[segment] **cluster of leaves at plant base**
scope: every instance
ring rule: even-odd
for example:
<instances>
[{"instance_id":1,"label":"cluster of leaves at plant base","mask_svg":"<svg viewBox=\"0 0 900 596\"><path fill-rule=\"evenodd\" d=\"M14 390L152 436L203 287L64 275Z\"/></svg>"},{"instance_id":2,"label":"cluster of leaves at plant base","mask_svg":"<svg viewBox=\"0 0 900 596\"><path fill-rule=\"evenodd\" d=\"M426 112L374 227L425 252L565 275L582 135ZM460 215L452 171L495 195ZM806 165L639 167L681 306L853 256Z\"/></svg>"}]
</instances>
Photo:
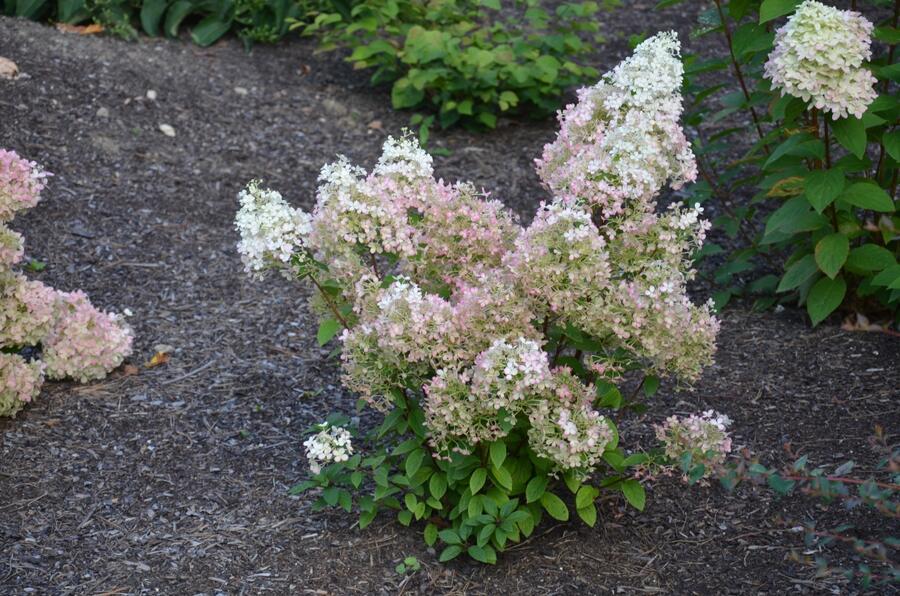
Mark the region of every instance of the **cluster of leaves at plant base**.
<instances>
[{"instance_id":1,"label":"cluster of leaves at plant base","mask_svg":"<svg viewBox=\"0 0 900 596\"><path fill-rule=\"evenodd\" d=\"M212 44L232 29L247 43L258 42L274 43L288 32L287 19L301 16L305 11L299 0L41 0L3 0L3 14L39 20L50 20L71 24L87 22L99 23L109 32L127 38L136 37L139 26L149 36L165 35L175 38L183 24L191 24L191 36L194 42L203 46Z\"/></svg>"},{"instance_id":2,"label":"cluster of leaves at plant base","mask_svg":"<svg viewBox=\"0 0 900 596\"><path fill-rule=\"evenodd\" d=\"M690 101L685 122L695 130L695 147L702 178L691 190L694 201L714 201L720 215L713 223L733 238L739 237L744 247L728 256L727 262L715 272L715 281L724 289L716 294L717 307L724 306L733 295L757 294L757 308L767 308L778 301L804 304L814 326L842 305L856 310L900 316L900 221L896 200L900 146L898 80L900 76L896 1L890 2L894 14L876 29L872 68L879 81L879 96L860 120L852 117L835 121L826 113L817 114L804 101L772 91L768 80L762 77L763 66L773 47L774 30L784 16L791 13L800 0L713 0L702 16L694 37L721 36L729 49L729 54L704 61L694 56L687 59L686 87ZM766 275L745 285L742 279L763 259L776 269L785 254L782 276ZM700 256L726 252L721 246L707 242ZM736 114L751 122L750 127L723 124ZM752 133L755 143L744 155L733 155ZM767 213L763 230L753 229L756 213ZM704 81L724 78L730 82L710 85ZM683 0L665 0L660 7L675 5Z\"/></svg>"},{"instance_id":3,"label":"cluster of leaves at plant base","mask_svg":"<svg viewBox=\"0 0 900 596\"><path fill-rule=\"evenodd\" d=\"M814 520L804 522L802 526L806 551L820 551L812 562L821 572L842 573L849 579L858 581L863 588L900 582L900 536L896 535L896 520L900 519L900 502L897 498L900 487L900 448L888 445L883 429L877 426L873 444L883 455L872 473L864 478L850 476L856 465L853 461L845 462L830 472L823 466L810 468L807 456L800 457L783 469L769 468L745 455L735 463L716 471L721 483L729 492L743 482L765 485L779 495L787 495L798 492L827 502L840 502L848 509L864 506L882 516L895 531L891 534L873 539L862 537L851 524L843 524L835 528L822 530ZM847 545L859 556L860 561L855 568L833 567L824 554L825 547L835 543ZM704 476L702 465L694 464L688 459L681 462L683 470L691 485Z\"/></svg>"},{"instance_id":4,"label":"cluster of leaves at plant base","mask_svg":"<svg viewBox=\"0 0 900 596\"><path fill-rule=\"evenodd\" d=\"M367 437L366 457L356 453L347 462L329 464L317 475L292 487L291 493L296 495L317 487L322 490L313 507L317 510L331 506L351 512L355 504L360 513L359 525L361 529L372 523L379 511L393 510L402 525L423 524L424 541L430 546L441 543L440 562L446 562L464 553L482 563L495 564L499 552L531 535L545 513L555 520L568 521L572 512L563 497L569 491L576 515L592 528L598 519L595 501L603 489L620 491L633 507L642 511L647 500L643 485L627 473L627 468L648 462L648 456L642 453L626 456L614 443L603 455L612 472L595 486L583 482L569 472L560 482L551 475L551 463L534 455L528 446L524 428L512 428L509 435L468 455L454 454L449 461L433 458L427 441L423 410L416 399L397 391L393 397L393 408L378 428ZM604 401L623 402L616 389L602 389ZM346 424L346 419L334 418L328 421L337 426Z\"/></svg>"},{"instance_id":5,"label":"cluster of leaves at plant base","mask_svg":"<svg viewBox=\"0 0 900 596\"><path fill-rule=\"evenodd\" d=\"M309 23L296 23L307 34L321 35L321 49L347 48L352 51L348 59L358 68L374 69L371 84L392 83L392 101L394 108L431 108L431 115L414 119L426 129L435 122L443 128L459 123L493 129L500 114L519 113L542 118L560 108L562 94L568 87L596 80L597 70L575 63L593 49L591 41L600 43L596 14L600 8L597 2L560 3L553 14L541 7L539 0L517 0L503 12L500 0L360 0L349 4L342 0L325 0L321 11L309 17ZM613 7L619 0L602 0L604 9Z\"/></svg>"}]
</instances>

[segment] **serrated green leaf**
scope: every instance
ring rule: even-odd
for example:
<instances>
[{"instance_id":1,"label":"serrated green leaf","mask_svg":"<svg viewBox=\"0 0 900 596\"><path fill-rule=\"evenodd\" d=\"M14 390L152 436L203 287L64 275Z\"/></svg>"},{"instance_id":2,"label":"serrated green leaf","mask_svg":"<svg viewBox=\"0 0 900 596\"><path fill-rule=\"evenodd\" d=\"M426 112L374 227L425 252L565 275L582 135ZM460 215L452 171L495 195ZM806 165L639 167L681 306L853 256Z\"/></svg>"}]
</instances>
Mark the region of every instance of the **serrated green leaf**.
<instances>
[{"instance_id":1,"label":"serrated green leaf","mask_svg":"<svg viewBox=\"0 0 900 596\"><path fill-rule=\"evenodd\" d=\"M865 153L867 144L867 136L864 124L861 120L852 116L836 120L831 123L831 127L836 141L858 158L862 158Z\"/></svg>"},{"instance_id":2,"label":"serrated green leaf","mask_svg":"<svg viewBox=\"0 0 900 596\"><path fill-rule=\"evenodd\" d=\"M762 24L779 17L793 12L796 7L800 2L800 0L763 0L759 10L759 23Z\"/></svg>"},{"instance_id":3,"label":"serrated green leaf","mask_svg":"<svg viewBox=\"0 0 900 596\"><path fill-rule=\"evenodd\" d=\"M791 265L785 273L775 291L780 293L792 290L800 286L816 273L818 267L813 254L808 254Z\"/></svg>"},{"instance_id":4,"label":"serrated green leaf","mask_svg":"<svg viewBox=\"0 0 900 596\"><path fill-rule=\"evenodd\" d=\"M845 176L842 170L834 168L829 170L815 170L811 172L805 177L804 184L804 189L805 195L808 201L818 213L822 213L828 205L832 203L842 192L845 186Z\"/></svg>"},{"instance_id":5,"label":"serrated green leaf","mask_svg":"<svg viewBox=\"0 0 900 596\"><path fill-rule=\"evenodd\" d=\"M317 334L317 341L320 346L323 346L335 336L342 328L341 324L337 320L331 319L326 319L320 323Z\"/></svg>"},{"instance_id":6,"label":"serrated green leaf","mask_svg":"<svg viewBox=\"0 0 900 596\"><path fill-rule=\"evenodd\" d=\"M815 258L820 270L830 278L835 278L846 261L849 253L849 239L843 234L839 233L835 233L824 237L816 244L815 251Z\"/></svg>"},{"instance_id":7,"label":"serrated green leaf","mask_svg":"<svg viewBox=\"0 0 900 596\"><path fill-rule=\"evenodd\" d=\"M838 277L834 279L823 277L813 285L807 298L807 311L812 321L813 326L815 326L835 310L842 303L846 290L846 283L842 277Z\"/></svg>"},{"instance_id":8,"label":"serrated green leaf","mask_svg":"<svg viewBox=\"0 0 900 596\"><path fill-rule=\"evenodd\" d=\"M870 182L857 182L846 189L843 193L841 198L852 205L865 209L881 212L894 212L894 204L889 195L880 187L874 183Z\"/></svg>"}]
</instances>

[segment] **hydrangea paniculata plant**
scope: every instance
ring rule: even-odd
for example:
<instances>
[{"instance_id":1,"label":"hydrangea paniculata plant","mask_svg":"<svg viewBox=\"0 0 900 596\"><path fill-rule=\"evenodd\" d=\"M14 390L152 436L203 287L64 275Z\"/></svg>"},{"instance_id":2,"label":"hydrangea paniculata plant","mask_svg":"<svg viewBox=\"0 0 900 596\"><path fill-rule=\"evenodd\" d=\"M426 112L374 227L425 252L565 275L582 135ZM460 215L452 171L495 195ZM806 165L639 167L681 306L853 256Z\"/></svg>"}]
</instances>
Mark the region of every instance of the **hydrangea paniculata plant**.
<instances>
[{"instance_id":1,"label":"hydrangea paniculata plant","mask_svg":"<svg viewBox=\"0 0 900 596\"><path fill-rule=\"evenodd\" d=\"M48 175L33 162L26 161L12 151L0 150L0 351L0 416L13 415L38 395L45 375L55 379L71 378L81 382L103 378L131 353L132 332L116 315L101 312L94 307L83 292L60 292L10 269L23 258L23 237L5 226L18 212L36 206ZM24 347L38 346L42 360L27 362L19 353Z\"/></svg>"},{"instance_id":2,"label":"hydrangea paniculata plant","mask_svg":"<svg viewBox=\"0 0 900 596\"><path fill-rule=\"evenodd\" d=\"M365 471L374 479L375 493L359 498L362 527L381 509L399 509L399 521L445 519L443 561L465 552L488 563L505 545L529 534L544 512L558 519L568 519L568 508L554 492L559 478L576 494L577 515L593 526L598 478L642 509L644 490L628 470L631 463L620 444L615 418L625 402L615 385L627 371L643 371L655 386L655 374L694 381L713 355L718 324L707 305L694 305L685 288L692 275L690 254L702 244L708 227L699 208L678 206L657 214L655 196L667 182L677 186L695 176L694 158L679 125L682 68L676 35L667 32L648 40L560 116L561 131L536 165L554 199L541 205L531 225L523 228L501 204L467 184L447 184L433 177L432 161L411 136L387 140L381 159L370 174L343 158L322 168L316 206L308 217L299 215L276 194L253 185L242 195L237 220L241 255L254 272L273 268L311 282L312 310L320 316L319 342L340 338L344 384L386 415L367 443L368 458L344 449L338 461L330 455L334 436L323 429L306 442L314 479L301 487L326 486L321 504L350 503L348 487L359 488ZM430 545L437 540L437 527L429 522L424 532ZM266 252L278 252L278 258L258 258Z\"/></svg>"}]
</instances>

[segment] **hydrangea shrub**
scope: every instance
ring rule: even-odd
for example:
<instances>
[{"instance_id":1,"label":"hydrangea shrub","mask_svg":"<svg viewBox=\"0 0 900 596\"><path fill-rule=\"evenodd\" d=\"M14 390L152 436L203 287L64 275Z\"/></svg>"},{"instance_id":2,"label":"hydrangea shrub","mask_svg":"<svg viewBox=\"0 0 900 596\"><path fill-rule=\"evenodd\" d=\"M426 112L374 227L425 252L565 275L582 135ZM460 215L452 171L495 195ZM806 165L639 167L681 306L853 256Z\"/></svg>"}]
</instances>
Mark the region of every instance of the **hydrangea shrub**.
<instances>
[{"instance_id":1,"label":"hydrangea shrub","mask_svg":"<svg viewBox=\"0 0 900 596\"><path fill-rule=\"evenodd\" d=\"M315 427L306 447L313 477L295 489L322 488L317 506L359 507L363 528L382 510L396 509L400 523L423 522L426 543L443 542L442 562L465 552L476 560L493 564L498 551L532 533L545 514L562 521L570 518L570 506L590 526L597 521L596 499L602 489L621 491L634 507L644 508L645 491L631 468L648 462L649 454L631 453L623 446L615 420L623 408L634 404L617 389L625 374L641 371L646 394L653 393L662 375L692 382L712 360L718 323L707 304L695 305L685 289L692 276L691 255L703 242L708 223L700 218L701 209L676 204L659 212L655 197L667 183L677 186L693 179L697 168L680 126L682 69L675 33L663 33L640 44L632 55L560 113L560 132L537 162L538 171L553 196L524 228L504 206L468 184L434 180L432 159L411 136L387 140L380 158L370 174L342 158L322 169L315 208L310 215L290 206L278 193L252 183L241 193L237 224L241 257L249 274L275 270L312 286L311 308L319 317L318 342L339 341L344 384L384 416L381 424L366 437L363 449L354 449L345 419Z\"/></svg>"},{"instance_id":2,"label":"hydrangea shrub","mask_svg":"<svg viewBox=\"0 0 900 596\"><path fill-rule=\"evenodd\" d=\"M0 150L0 416L13 416L39 394L45 375L53 379L69 378L82 382L103 378L131 353L132 333L119 317L96 309L83 292L63 292L55 290L38 281L28 279L12 268L23 259L23 237L6 226L17 213L36 206L49 175L33 162L25 160L12 151ZM20 354L27 347L37 347L42 359L28 361Z\"/></svg>"}]
</instances>

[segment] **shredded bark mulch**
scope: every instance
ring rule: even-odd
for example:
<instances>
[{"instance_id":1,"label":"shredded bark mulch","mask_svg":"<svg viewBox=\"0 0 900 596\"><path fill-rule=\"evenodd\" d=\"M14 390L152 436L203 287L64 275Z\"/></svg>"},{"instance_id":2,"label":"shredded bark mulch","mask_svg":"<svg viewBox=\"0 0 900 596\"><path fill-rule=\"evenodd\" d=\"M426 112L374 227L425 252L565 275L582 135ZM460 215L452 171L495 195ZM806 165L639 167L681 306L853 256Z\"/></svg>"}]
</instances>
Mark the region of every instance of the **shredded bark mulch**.
<instances>
[{"instance_id":1,"label":"shredded bark mulch","mask_svg":"<svg viewBox=\"0 0 900 596\"><path fill-rule=\"evenodd\" d=\"M39 400L14 419L0 422L0 592L13 594L478 593L553 594L602 593L851 593L857 589L838 574L817 575L795 526L811 518L833 526L848 517L863 530L879 529L880 520L801 497L782 499L748 486L731 495L717 486L686 488L674 477L653 486L643 515L628 509L618 497L603 501L598 527L546 522L492 568L460 560L443 566L421 540L421 527L406 528L384 515L363 532L354 527L355 517L336 512L311 512L312 496L288 497L287 489L306 474L301 444L305 429L334 409L353 414L354 398L340 387L337 366L317 344L302 290L278 278L256 284L242 273L233 225L237 190L257 176L304 208L313 204L318 168L339 153L370 167L387 133L397 134L409 116L390 111L387 90L368 88L365 73L354 73L335 56L314 56L312 41L296 40L246 53L236 40L203 49L183 42L142 39L137 43L66 33L25 21L0 18L0 55L16 62L23 76L0 84L0 144L41 163L54 174L42 204L13 223L26 237L27 256L48 263L35 277L64 290L84 288L100 308L131 311L137 349L128 367L93 385L48 384ZM853 458L865 472L878 458L869 441L877 424L896 434L900 420L900 341L885 334L843 332L832 323L811 331L797 311L759 314L737 307L725 312L718 359L692 391L661 390L645 418L633 417L622 425L631 440L649 446L648 424L669 415L715 408L734 418L736 441L776 465L806 453L813 464L837 464ZM506 123L488 136L454 130L433 141L452 152L435 160L441 177L475 181L526 217L545 196L532 170L532 160L554 135L554 123ZM675 28L686 34L692 15L653 12L643 0L611 21L598 65L610 66L628 51L623 32ZM423 569L405 577L393 569L404 556L417 556ZM148 369L145 365L163 344L172 351L169 363ZM853 553L836 547L825 553L837 564L854 564ZM175 137L165 135L159 125L172 126Z\"/></svg>"}]
</instances>

